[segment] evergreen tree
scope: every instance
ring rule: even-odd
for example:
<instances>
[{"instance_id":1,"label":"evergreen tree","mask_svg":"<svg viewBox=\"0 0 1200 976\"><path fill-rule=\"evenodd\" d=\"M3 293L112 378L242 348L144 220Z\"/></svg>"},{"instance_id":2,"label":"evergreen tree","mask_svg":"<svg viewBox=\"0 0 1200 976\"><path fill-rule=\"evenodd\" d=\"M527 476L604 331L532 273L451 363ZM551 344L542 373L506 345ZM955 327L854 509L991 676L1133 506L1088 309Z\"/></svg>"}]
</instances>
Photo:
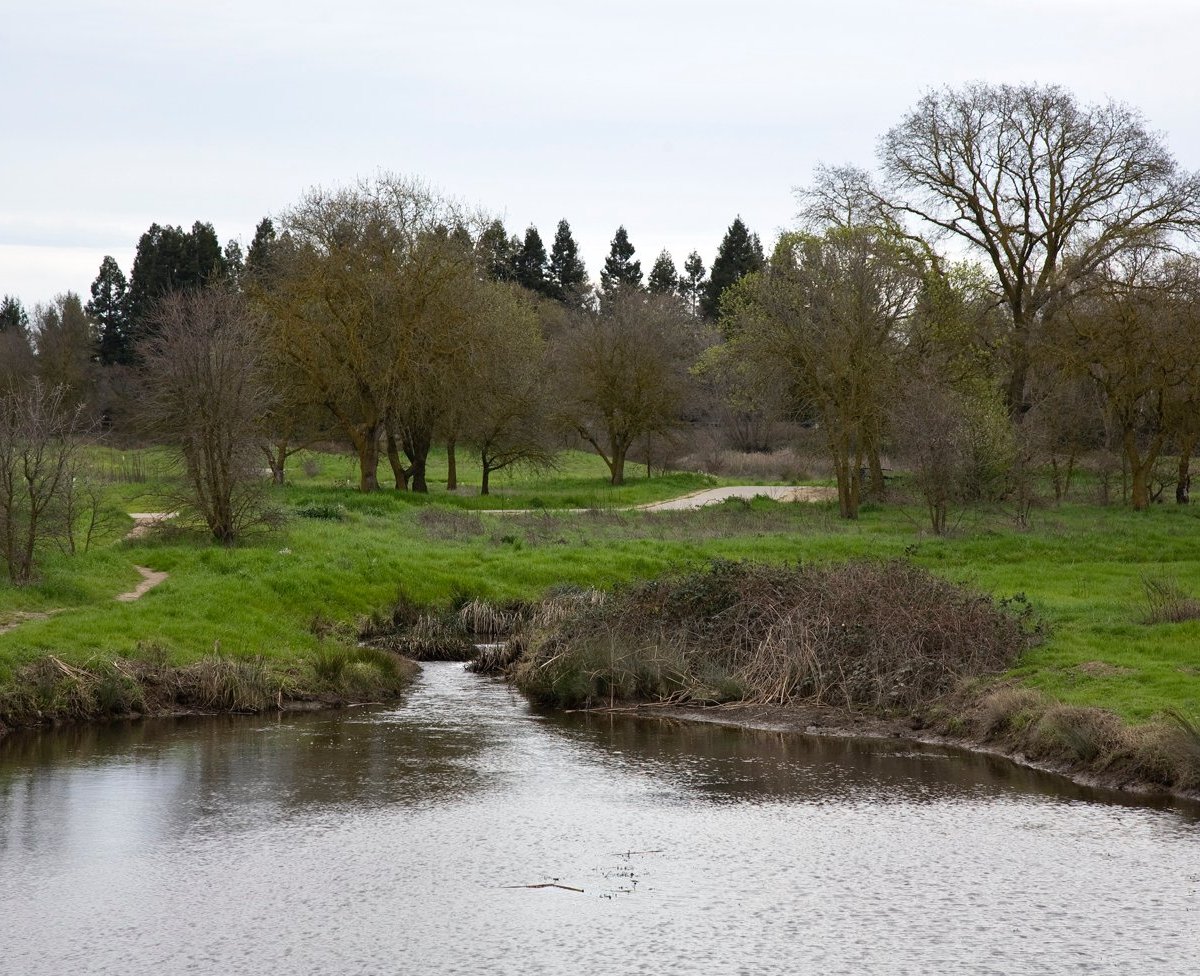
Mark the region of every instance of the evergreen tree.
<instances>
[{"instance_id":1,"label":"evergreen tree","mask_svg":"<svg viewBox=\"0 0 1200 976\"><path fill-rule=\"evenodd\" d=\"M679 286L680 293L687 304L690 312L694 315L698 314L699 304L706 285L706 269L699 253L693 249L684 263L684 274L680 277Z\"/></svg>"},{"instance_id":2,"label":"evergreen tree","mask_svg":"<svg viewBox=\"0 0 1200 976\"><path fill-rule=\"evenodd\" d=\"M246 254L243 276L248 281L263 285L267 284L275 274L278 249L278 240L272 220L265 216L258 224L253 238Z\"/></svg>"},{"instance_id":3,"label":"evergreen tree","mask_svg":"<svg viewBox=\"0 0 1200 976\"><path fill-rule=\"evenodd\" d=\"M647 285L649 291L656 294L669 295L674 295L678 293L680 281L679 275L669 251L663 249L655 260L648 278Z\"/></svg>"},{"instance_id":4,"label":"evergreen tree","mask_svg":"<svg viewBox=\"0 0 1200 976\"><path fill-rule=\"evenodd\" d=\"M225 246L222 257L225 277L235 289L239 288L244 274L245 264L240 243L235 239L231 238Z\"/></svg>"},{"instance_id":5,"label":"evergreen tree","mask_svg":"<svg viewBox=\"0 0 1200 976\"><path fill-rule=\"evenodd\" d=\"M10 333L17 333L28 334L29 318L27 313L19 299L14 296L6 295L0 301L0 335Z\"/></svg>"},{"instance_id":6,"label":"evergreen tree","mask_svg":"<svg viewBox=\"0 0 1200 976\"><path fill-rule=\"evenodd\" d=\"M765 261L761 243L757 235L751 234L739 215L727 230L715 257L709 281L703 292L700 305L702 313L708 318L715 319L719 314L720 297L725 289L748 274L762 269Z\"/></svg>"},{"instance_id":7,"label":"evergreen tree","mask_svg":"<svg viewBox=\"0 0 1200 976\"><path fill-rule=\"evenodd\" d=\"M0 302L0 396L21 387L32 378L34 371L34 357L29 331L29 317L21 302L15 297L6 295Z\"/></svg>"},{"instance_id":8,"label":"evergreen tree","mask_svg":"<svg viewBox=\"0 0 1200 976\"><path fill-rule=\"evenodd\" d=\"M135 343L144 335L152 308L162 296L172 291L190 288L201 288L210 282L223 278L226 273L225 257L212 224L196 221L189 232L179 227L152 225L139 241L129 280L127 312L131 337Z\"/></svg>"},{"instance_id":9,"label":"evergreen tree","mask_svg":"<svg viewBox=\"0 0 1200 976\"><path fill-rule=\"evenodd\" d=\"M578 247L574 239L568 222L563 218L558 224L550 255L549 268L550 296L561 302L572 305L580 305L587 290L587 274L585 266L579 256Z\"/></svg>"},{"instance_id":10,"label":"evergreen tree","mask_svg":"<svg viewBox=\"0 0 1200 976\"><path fill-rule=\"evenodd\" d=\"M127 281L118 264L112 256L106 255L90 288L91 297L86 307L87 314L96 322L98 330L97 354L99 362L105 366L127 364L132 361L127 310Z\"/></svg>"},{"instance_id":11,"label":"evergreen tree","mask_svg":"<svg viewBox=\"0 0 1200 976\"><path fill-rule=\"evenodd\" d=\"M476 246L483 272L490 279L498 281L510 281L515 280L514 263L514 253L511 242L501 221L496 219L482 232Z\"/></svg>"},{"instance_id":12,"label":"evergreen tree","mask_svg":"<svg viewBox=\"0 0 1200 976\"><path fill-rule=\"evenodd\" d=\"M539 233L535 227L531 225L527 229L523 240L513 259L513 267L516 281L523 287L538 294L548 294L548 282L547 278L548 262L546 250Z\"/></svg>"},{"instance_id":13,"label":"evergreen tree","mask_svg":"<svg viewBox=\"0 0 1200 976\"><path fill-rule=\"evenodd\" d=\"M610 246L610 254L606 259L600 276L602 290L607 297L625 288L641 288L642 276L640 261L632 260L636 250L629 240L626 230L623 225L618 227Z\"/></svg>"}]
</instances>

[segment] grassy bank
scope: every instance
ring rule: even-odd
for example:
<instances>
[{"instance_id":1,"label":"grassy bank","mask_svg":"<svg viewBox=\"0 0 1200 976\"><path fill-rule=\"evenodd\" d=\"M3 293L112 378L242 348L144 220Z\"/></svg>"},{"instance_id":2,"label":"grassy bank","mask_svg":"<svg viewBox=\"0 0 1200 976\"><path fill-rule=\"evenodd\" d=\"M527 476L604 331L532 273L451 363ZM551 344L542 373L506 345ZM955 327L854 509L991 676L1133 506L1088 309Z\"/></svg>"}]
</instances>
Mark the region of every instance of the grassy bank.
<instances>
[{"instance_id":1,"label":"grassy bank","mask_svg":"<svg viewBox=\"0 0 1200 976\"><path fill-rule=\"evenodd\" d=\"M284 528L228 548L213 547L199 534L171 531L135 540L121 540L132 524L125 512L157 509L158 456L110 453L111 515L91 553L74 557L48 554L40 581L22 589L0 586L0 626L23 621L0 636L0 687L10 689L25 681L26 667L52 655L70 667L95 671L154 653L175 669L193 666L219 651L226 660L260 661L274 674L296 674L315 685L315 662L328 646L350 646L373 615L394 605L401 592L414 606L451 607L477 597L490 602L534 600L562 584L603 587L721 558L826 564L856 557L904 557L949 581L962 582L1003 599L1023 593L1048 625L1047 639L1021 653L1007 672L1013 686L1038 692L1055 704L1108 710L1126 723L1146 723L1169 709L1200 719L1200 621L1149 623L1144 579L1171 581L1188 595L1200 596L1200 512L1159 505L1143 513L1076 503L1035 511L1027 529L1002 510L970 511L948 538L929 537L918 507L866 505L858 522L842 522L830 506L732 502L697 512L646 513L617 511L615 507L680 494L712 484L704 475L635 478L625 490L606 489L602 462L576 453L551 477L519 474L498 483L501 493L487 504L573 507L606 498L600 511L584 514L541 509L526 515L492 515L474 508L478 498L437 489L428 498L387 492L364 497L345 485L353 476L353 461L345 456L317 455L295 461L292 485L272 491L272 501L288 516ZM167 580L136 603L118 604L111 598L138 582L137 565L170 573ZM459 459L462 480L478 482L466 459Z\"/></svg>"}]
</instances>

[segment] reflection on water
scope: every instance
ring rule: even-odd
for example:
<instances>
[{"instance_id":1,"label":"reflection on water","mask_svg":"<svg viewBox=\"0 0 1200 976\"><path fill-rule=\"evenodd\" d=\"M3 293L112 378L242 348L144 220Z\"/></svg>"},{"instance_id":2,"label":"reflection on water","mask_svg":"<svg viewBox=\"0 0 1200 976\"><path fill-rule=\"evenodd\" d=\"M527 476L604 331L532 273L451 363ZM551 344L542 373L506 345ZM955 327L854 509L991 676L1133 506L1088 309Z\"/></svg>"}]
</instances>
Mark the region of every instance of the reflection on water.
<instances>
[{"instance_id":1,"label":"reflection on water","mask_svg":"<svg viewBox=\"0 0 1200 976\"><path fill-rule=\"evenodd\" d=\"M196 719L76 728L0 742L0 973L598 973L1187 973L1200 950L1200 824L1192 807L1158 807L1097 793L992 758L891 743L816 738L601 715L536 714L511 690L448 665L429 665L407 702L395 709L275 717Z\"/></svg>"}]
</instances>

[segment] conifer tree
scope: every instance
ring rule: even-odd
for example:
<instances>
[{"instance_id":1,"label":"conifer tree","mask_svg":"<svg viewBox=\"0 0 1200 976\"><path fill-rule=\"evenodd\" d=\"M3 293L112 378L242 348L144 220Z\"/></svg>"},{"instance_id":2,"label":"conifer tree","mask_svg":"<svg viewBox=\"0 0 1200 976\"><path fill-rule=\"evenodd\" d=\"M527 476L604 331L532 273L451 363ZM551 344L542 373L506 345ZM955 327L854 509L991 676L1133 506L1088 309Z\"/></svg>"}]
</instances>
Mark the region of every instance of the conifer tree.
<instances>
[{"instance_id":1,"label":"conifer tree","mask_svg":"<svg viewBox=\"0 0 1200 976\"><path fill-rule=\"evenodd\" d=\"M607 297L625 288L637 289L641 287L643 277L640 262L632 259L636 250L629 240L625 226L618 227L610 246L610 254L606 259L600 276L602 290Z\"/></svg>"},{"instance_id":2,"label":"conifer tree","mask_svg":"<svg viewBox=\"0 0 1200 976\"><path fill-rule=\"evenodd\" d=\"M514 256L513 267L517 283L528 290L542 295L549 294L547 274L548 268L547 253L539 233L533 225L527 228L524 238Z\"/></svg>"},{"instance_id":3,"label":"conifer tree","mask_svg":"<svg viewBox=\"0 0 1200 976\"><path fill-rule=\"evenodd\" d=\"M127 311L127 281L118 264L112 256L106 255L103 259L97 276L90 287L91 298L86 307L86 312L96 323L99 334L97 352L99 363L106 366L127 364L132 361Z\"/></svg>"},{"instance_id":4,"label":"conifer tree","mask_svg":"<svg viewBox=\"0 0 1200 976\"><path fill-rule=\"evenodd\" d=\"M679 275L669 251L663 249L656 259L649 276L647 286L649 291L656 294L671 295L678 294L680 281Z\"/></svg>"},{"instance_id":5,"label":"conifer tree","mask_svg":"<svg viewBox=\"0 0 1200 976\"><path fill-rule=\"evenodd\" d=\"M702 259L698 251L693 250L689 255L684 264L684 274L680 277L679 290L687 305L692 315L698 314L700 300L706 286L706 270Z\"/></svg>"},{"instance_id":6,"label":"conifer tree","mask_svg":"<svg viewBox=\"0 0 1200 976\"><path fill-rule=\"evenodd\" d=\"M758 236L750 233L739 215L727 230L714 260L710 277L701 299L701 310L705 317L714 319L719 315L721 294L730 286L748 274L762 269L765 263L762 247Z\"/></svg>"},{"instance_id":7,"label":"conifer tree","mask_svg":"<svg viewBox=\"0 0 1200 976\"><path fill-rule=\"evenodd\" d=\"M494 281L511 281L515 279L513 263L514 253L510 239L502 222L497 218L489 224L481 234L476 246L479 261L485 275Z\"/></svg>"},{"instance_id":8,"label":"conifer tree","mask_svg":"<svg viewBox=\"0 0 1200 976\"><path fill-rule=\"evenodd\" d=\"M268 217L264 217L258 224L253 238L246 254L244 276L249 281L264 284L270 281L276 270L278 254L278 240L273 221Z\"/></svg>"},{"instance_id":9,"label":"conifer tree","mask_svg":"<svg viewBox=\"0 0 1200 976\"><path fill-rule=\"evenodd\" d=\"M550 255L549 268L550 293L552 297L561 302L572 305L581 305L588 286L586 269L579 255L578 247L574 239L568 222L563 218L558 224Z\"/></svg>"}]
</instances>

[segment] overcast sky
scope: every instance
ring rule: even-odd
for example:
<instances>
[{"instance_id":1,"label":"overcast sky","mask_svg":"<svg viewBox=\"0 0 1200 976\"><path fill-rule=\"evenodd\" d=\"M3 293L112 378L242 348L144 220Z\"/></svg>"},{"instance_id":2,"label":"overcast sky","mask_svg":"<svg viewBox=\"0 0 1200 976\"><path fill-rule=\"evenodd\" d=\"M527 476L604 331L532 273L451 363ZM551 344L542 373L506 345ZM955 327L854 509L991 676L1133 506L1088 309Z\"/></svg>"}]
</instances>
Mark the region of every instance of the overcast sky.
<instances>
[{"instance_id":1,"label":"overcast sky","mask_svg":"<svg viewBox=\"0 0 1200 976\"><path fill-rule=\"evenodd\" d=\"M424 178L449 194L501 216L512 233L535 223L549 244L559 217L568 218L594 279L617 224L625 224L646 271L663 246L680 262L693 247L710 263L724 230L738 213L766 243L794 221L793 187L807 182L817 162L872 165L876 140L930 87L969 81L1060 83L1088 101L1112 97L1140 108L1187 169L1200 168L1200 114L1197 110L1200 4L1195 0L612 0L600 3L565 0L209 0L201 4L158 0L0 0L0 293L16 294L29 306L70 288L85 296L104 254L113 254L128 274L138 237L151 224L212 222L221 238L248 242L260 217L287 209L311 185L349 182L382 169Z\"/></svg>"}]
</instances>

